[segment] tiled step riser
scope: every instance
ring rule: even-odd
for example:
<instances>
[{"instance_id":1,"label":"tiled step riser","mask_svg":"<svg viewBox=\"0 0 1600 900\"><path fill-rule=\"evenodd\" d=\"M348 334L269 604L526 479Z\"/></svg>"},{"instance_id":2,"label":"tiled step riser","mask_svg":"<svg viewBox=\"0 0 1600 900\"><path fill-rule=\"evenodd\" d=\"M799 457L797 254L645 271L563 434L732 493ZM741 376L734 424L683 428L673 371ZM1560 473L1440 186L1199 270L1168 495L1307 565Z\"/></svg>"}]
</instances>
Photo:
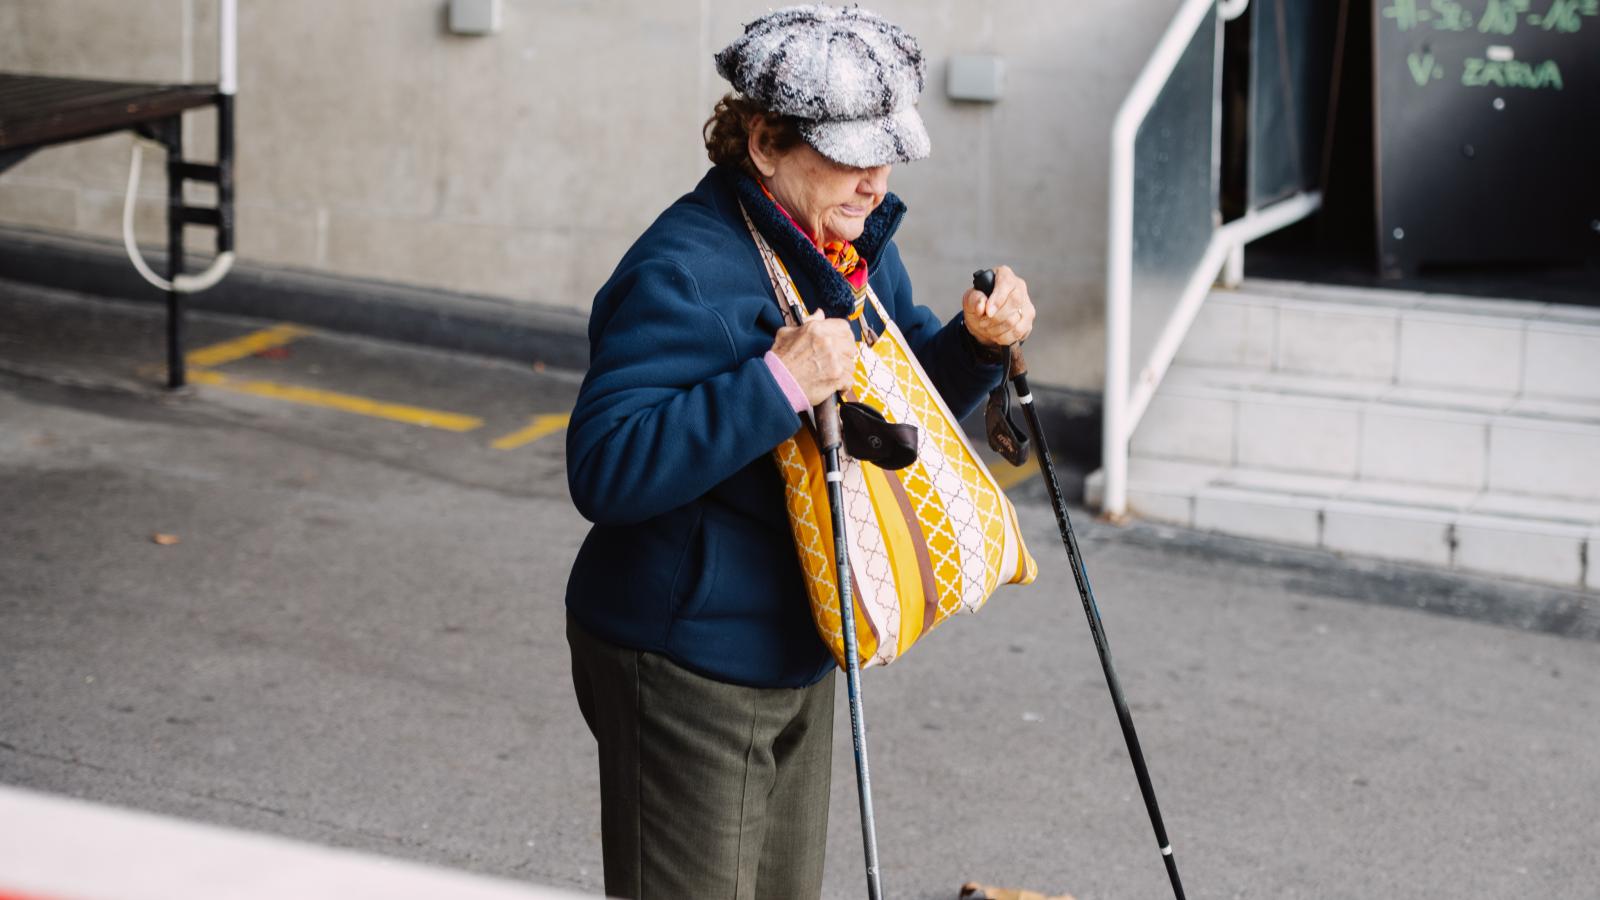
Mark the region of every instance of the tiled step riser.
<instances>
[{"instance_id":1,"label":"tiled step riser","mask_svg":"<svg viewBox=\"0 0 1600 900\"><path fill-rule=\"evenodd\" d=\"M1206 488L1193 495L1129 488L1129 511L1142 518L1275 542L1317 547L1338 552L1600 591L1600 532L1591 528L1539 522L1510 522L1497 517L1461 515L1438 511L1296 497L1225 488Z\"/></svg>"},{"instance_id":2,"label":"tiled step riser","mask_svg":"<svg viewBox=\"0 0 1600 900\"><path fill-rule=\"evenodd\" d=\"M1347 378L1420 387L1443 387L1600 400L1600 325L1503 316L1267 299L1216 291L1205 301L1175 360L1180 364L1249 367L1281 372Z\"/></svg>"},{"instance_id":3,"label":"tiled step riser","mask_svg":"<svg viewBox=\"0 0 1600 900\"><path fill-rule=\"evenodd\" d=\"M1134 516L1237 535L1600 592L1600 310L1267 282L1247 283L1241 292L1217 291L1208 299L1132 439L1127 501Z\"/></svg>"},{"instance_id":4,"label":"tiled step riser","mask_svg":"<svg viewBox=\"0 0 1600 900\"><path fill-rule=\"evenodd\" d=\"M1390 406L1216 389L1167 387L1151 402L1130 444L1133 457L1182 460L1350 478L1594 500L1600 500L1600 425L1549 422L1523 417L1441 412L1422 412Z\"/></svg>"}]
</instances>

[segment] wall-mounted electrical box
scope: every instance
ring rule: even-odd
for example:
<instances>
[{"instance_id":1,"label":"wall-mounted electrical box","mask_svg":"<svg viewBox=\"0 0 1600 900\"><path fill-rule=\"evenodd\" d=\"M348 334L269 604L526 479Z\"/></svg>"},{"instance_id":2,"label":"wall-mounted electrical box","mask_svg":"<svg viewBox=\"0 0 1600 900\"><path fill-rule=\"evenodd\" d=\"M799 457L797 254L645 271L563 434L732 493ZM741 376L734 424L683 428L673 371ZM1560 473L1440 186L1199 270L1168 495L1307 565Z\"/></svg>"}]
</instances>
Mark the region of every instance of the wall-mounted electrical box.
<instances>
[{"instance_id":1,"label":"wall-mounted electrical box","mask_svg":"<svg viewBox=\"0 0 1600 900\"><path fill-rule=\"evenodd\" d=\"M501 29L503 0L448 0L449 29L452 33L462 35L489 35L497 32Z\"/></svg>"},{"instance_id":2,"label":"wall-mounted electrical box","mask_svg":"<svg viewBox=\"0 0 1600 900\"><path fill-rule=\"evenodd\" d=\"M1004 63L1000 57L993 55L964 55L951 57L948 64L947 95L953 100L984 102L996 102L1002 97L1004 77Z\"/></svg>"}]
</instances>

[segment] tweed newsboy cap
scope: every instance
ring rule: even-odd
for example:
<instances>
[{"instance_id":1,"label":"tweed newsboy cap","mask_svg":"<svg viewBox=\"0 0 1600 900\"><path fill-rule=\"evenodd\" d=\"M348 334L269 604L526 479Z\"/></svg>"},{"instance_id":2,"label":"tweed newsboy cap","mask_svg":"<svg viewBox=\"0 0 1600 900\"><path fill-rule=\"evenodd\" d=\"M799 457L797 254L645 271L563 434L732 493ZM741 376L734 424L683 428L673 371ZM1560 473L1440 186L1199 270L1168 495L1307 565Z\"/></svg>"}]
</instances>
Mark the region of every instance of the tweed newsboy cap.
<instances>
[{"instance_id":1,"label":"tweed newsboy cap","mask_svg":"<svg viewBox=\"0 0 1600 900\"><path fill-rule=\"evenodd\" d=\"M715 55L717 70L741 94L773 112L798 118L801 136L822 155L842 164L864 168L925 158L931 150L928 134L915 105L924 85L925 63L917 42L909 33L871 12L855 7L838 8L820 4L782 8L746 25L744 34Z\"/></svg>"}]
</instances>

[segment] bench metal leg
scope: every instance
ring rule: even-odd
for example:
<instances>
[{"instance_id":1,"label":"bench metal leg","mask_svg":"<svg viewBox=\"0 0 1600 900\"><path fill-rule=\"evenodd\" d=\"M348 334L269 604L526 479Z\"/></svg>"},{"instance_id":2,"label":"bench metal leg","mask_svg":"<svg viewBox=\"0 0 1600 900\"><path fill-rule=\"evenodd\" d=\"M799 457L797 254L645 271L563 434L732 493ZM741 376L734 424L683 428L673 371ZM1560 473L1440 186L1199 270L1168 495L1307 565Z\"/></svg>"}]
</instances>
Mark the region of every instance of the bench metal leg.
<instances>
[{"instance_id":1,"label":"bench metal leg","mask_svg":"<svg viewBox=\"0 0 1600 900\"><path fill-rule=\"evenodd\" d=\"M181 114L137 127L139 133L162 144L166 151L168 252L165 278L175 286L184 272L185 258L184 236L187 225L198 225L216 229L218 254L231 254L234 248L233 177L233 97L219 93L216 100L218 112L217 164L190 163L184 159ZM187 291L167 289L167 355L169 388L176 389L186 385L186 362L185 358ZM183 190L187 180L216 184L219 199L215 208L187 207Z\"/></svg>"},{"instance_id":2,"label":"bench metal leg","mask_svg":"<svg viewBox=\"0 0 1600 900\"><path fill-rule=\"evenodd\" d=\"M167 203L168 255L166 279L173 284L183 272L184 258L184 233L185 229L183 155L181 117L174 117L164 124L162 138L167 150ZM186 382L185 357L185 297L178 290L168 290L167 298L168 387L174 389L184 386Z\"/></svg>"}]
</instances>

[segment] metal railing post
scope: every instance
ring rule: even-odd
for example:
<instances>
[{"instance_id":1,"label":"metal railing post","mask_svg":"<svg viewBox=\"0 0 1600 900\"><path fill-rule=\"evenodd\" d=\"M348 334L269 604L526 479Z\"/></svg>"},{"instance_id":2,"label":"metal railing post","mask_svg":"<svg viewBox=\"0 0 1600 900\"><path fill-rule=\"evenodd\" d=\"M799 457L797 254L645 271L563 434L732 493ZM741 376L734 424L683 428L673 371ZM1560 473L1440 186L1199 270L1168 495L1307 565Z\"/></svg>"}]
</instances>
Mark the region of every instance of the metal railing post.
<instances>
[{"instance_id":1,"label":"metal railing post","mask_svg":"<svg viewBox=\"0 0 1600 900\"><path fill-rule=\"evenodd\" d=\"M1134 150L1138 131L1196 31L1217 0L1187 0L1178 11L1120 107L1113 126L1111 153L1111 178L1108 217L1108 245L1106 311L1107 338L1102 447L1104 482L1102 512L1112 519L1126 512L1126 477L1128 442L1133 428L1128 418L1130 352Z\"/></svg>"}]
</instances>

